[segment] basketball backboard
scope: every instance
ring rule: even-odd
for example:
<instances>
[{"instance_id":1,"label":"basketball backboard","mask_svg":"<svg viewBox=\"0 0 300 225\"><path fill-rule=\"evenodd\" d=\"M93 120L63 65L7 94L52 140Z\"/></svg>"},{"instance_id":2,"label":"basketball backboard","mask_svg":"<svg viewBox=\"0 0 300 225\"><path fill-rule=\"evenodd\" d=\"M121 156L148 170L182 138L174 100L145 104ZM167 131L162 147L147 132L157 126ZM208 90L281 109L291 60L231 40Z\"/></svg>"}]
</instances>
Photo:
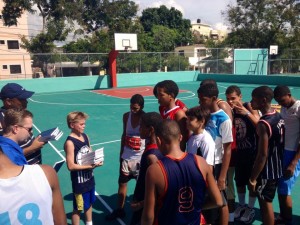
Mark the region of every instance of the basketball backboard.
<instances>
[{"instance_id":1,"label":"basketball backboard","mask_svg":"<svg viewBox=\"0 0 300 225\"><path fill-rule=\"evenodd\" d=\"M272 55L277 55L278 53L278 46L276 45L270 45L269 54Z\"/></svg>"},{"instance_id":2,"label":"basketball backboard","mask_svg":"<svg viewBox=\"0 0 300 225\"><path fill-rule=\"evenodd\" d=\"M115 42L115 50L120 51L128 51L137 50L137 34L127 33L116 33L114 34Z\"/></svg>"}]
</instances>

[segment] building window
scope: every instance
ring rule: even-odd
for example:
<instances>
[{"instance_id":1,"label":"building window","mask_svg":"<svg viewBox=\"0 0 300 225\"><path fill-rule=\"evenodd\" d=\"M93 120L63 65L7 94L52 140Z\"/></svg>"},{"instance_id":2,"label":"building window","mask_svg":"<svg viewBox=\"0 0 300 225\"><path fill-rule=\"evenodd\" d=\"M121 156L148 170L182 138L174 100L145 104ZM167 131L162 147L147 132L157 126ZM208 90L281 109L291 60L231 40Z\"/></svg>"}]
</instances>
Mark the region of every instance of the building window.
<instances>
[{"instance_id":1,"label":"building window","mask_svg":"<svg viewBox=\"0 0 300 225\"><path fill-rule=\"evenodd\" d=\"M5 43L5 41L4 40L0 40L0 45L4 45Z\"/></svg>"},{"instance_id":2,"label":"building window","mask_svg":"<svg viewBox=\"0 0 300 225\"><path fill-rule=\"evenodd\" d=\"M206 57L206 49L197 49L197 56L200 57Z\"/></svg>"},{"instance_id":3,"label":"building window","mask_svg":"<svg viewBox=\"0 0 300 225\"><path fill-rule=\"evenodd\" d=\"M13 74L17 74L21 73L21 65L10 65L10 73Z\"/></svg>"},{"instance_id":4,"label":"building window","mask_svg":"<svg viewBox=\"0 0 300 225\"><path fill-rule=\"evenodd\" d=\"M180 56L184 56L184 50L179 50L179 54Z\"/></svg>"},{"instance_id":5,"label":"building window","mask_svg":"<svg viewBox=\"0 0 300 225\"><path fill-rule=\"evenodd\" d=\"M19 42L16 40L9 40L7 41L8 49L19 49Z\"/></svg>"},{"instance_id":6,"label":"building window","mask_svg":"<svg viewBox=\"0 0 300 225\"><path fill-rule=\"evenodd\" d=\"M3 65L2 68L3 70L7 70L8 68L8 66L7 65Z\"/></svg>"}]
</instances>

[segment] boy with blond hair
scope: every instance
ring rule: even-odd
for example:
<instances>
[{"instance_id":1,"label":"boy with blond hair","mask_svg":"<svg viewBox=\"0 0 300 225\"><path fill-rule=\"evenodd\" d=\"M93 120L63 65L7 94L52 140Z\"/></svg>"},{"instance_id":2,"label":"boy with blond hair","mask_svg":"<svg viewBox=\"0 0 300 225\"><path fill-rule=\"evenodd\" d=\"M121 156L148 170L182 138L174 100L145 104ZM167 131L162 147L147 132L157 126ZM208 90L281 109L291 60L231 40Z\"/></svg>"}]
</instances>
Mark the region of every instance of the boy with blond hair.
<instances>
[{"instance_id":1,"label":"boy with blond hair","mask_svg":"<svg viewBox=\"0 0 300 225\"><path fill-rule=\"evenodd\" d=\"M82 112L74 111L76 112L70 112L67 116L67 123L71 131L64 145L64 149L66 153L66 158L67 166L70 171L71 175L72 186L73 194L73 202L72 225L80 225L80 214L83 210L85 214L86 225L92 225L92 204L96 201L95 190L95 182L93 173L93 169L98 166L102 166L103 162L97 164L85 165L81 165L80 161L81 161L82 156L92 151L90 147L90 143L88 137L84 132L86 119L89 117L86 113Z\"/></svg>"}]
</instances>

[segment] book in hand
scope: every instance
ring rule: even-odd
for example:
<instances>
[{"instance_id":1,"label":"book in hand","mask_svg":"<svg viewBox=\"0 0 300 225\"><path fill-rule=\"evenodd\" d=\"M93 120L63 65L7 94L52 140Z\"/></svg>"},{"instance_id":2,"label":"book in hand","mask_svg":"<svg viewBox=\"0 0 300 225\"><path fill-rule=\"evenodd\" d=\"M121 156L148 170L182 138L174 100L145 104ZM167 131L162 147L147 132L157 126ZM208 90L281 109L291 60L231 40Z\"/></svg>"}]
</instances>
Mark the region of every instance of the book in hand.
<instances>
[{"instance_id":1,"label":"book in hand","mask_svg":"<svg viewBox=\"0 0 300 225\"><path fill-rule=\"evenodd\" d=\"M44 131L40 133L40 141L44 142L51 141L56 141L60 139L63 134L63 132L58 129L60 128L56 127L54 128L52 128L48 130Z\"/></svg>"},{"instance_id":2,"label":"book in hand","mask_svg":"<svg viewBox=\"0 0 300 225\"><path fill-rule=\"evenodd\" d=\"M78 160L78 164L83 165L88 165L97 164L104 161L104 149L103 147L101 148L96 150L85 154L81 155L81 158L82 159Z\"/></svg>"}]
</instances>

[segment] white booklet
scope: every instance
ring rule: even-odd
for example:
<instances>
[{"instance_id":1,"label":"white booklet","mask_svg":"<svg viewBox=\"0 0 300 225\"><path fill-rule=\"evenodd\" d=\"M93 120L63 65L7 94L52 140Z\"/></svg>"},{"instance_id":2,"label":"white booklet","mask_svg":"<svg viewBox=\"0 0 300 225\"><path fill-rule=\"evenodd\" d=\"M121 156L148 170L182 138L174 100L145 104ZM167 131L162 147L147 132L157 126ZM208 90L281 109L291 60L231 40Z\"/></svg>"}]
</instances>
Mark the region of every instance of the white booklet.
<instances>
[{"instance_id":1,"label":"white booklet","mask_svg":"<svg viewBox=\"0 0 300 225\"><path fill-rule=\"evenodd\" d=\"M77 162L81 165L89 165L99 163L104 161L104 147L101 148L96 150L82 155L80 160Z\"/></svg>"},{"instance_id":2,"label":"white booklet","mask_svg":"<svg viewBox=\"0 0 300 225\"><path fill-rule=\"evenodd\" d=\"M56 141L60 139L62 137L63 133L64 132L60 131L58 127L54 127L56 128L52 128L48 130L44 131L40 133L41 137L40 136L40 141L44 142L51 141Z\"/></svg>"}]
</instances>

